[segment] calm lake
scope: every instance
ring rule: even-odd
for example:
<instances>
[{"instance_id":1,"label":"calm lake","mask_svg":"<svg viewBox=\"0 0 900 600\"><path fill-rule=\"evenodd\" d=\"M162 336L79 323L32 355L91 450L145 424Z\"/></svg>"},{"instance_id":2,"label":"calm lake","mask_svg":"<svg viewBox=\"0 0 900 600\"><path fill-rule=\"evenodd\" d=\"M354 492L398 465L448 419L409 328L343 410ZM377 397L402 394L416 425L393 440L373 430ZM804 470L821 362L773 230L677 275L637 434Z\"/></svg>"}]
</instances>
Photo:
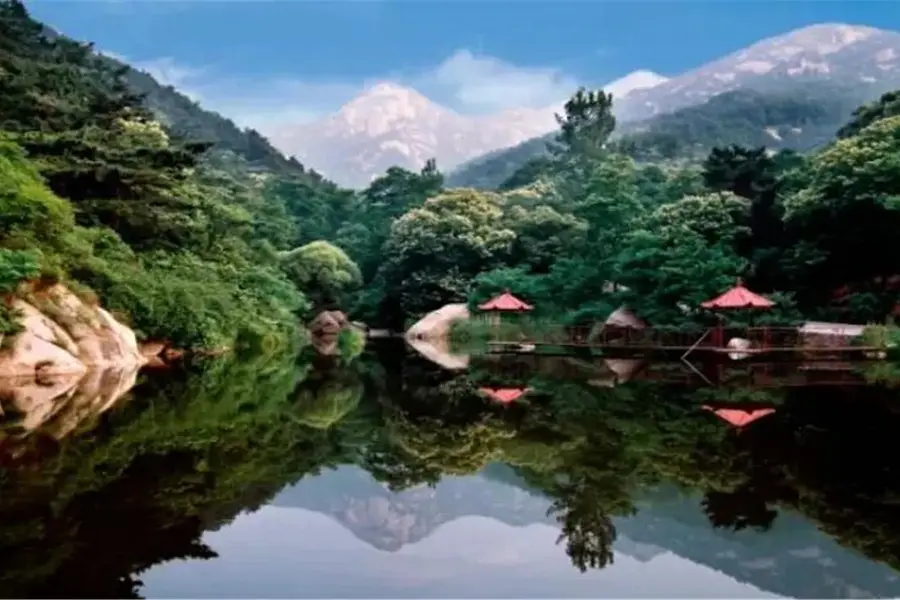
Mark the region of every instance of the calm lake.
<instances>
[{"instance_id":1,"label":"calm lake","mask_svg":"<svg viewBox=\"0 0 900 600\"><path fill-rule=\"evenodd\" d=\"M733 366L644 365L590 358L444 357L445 368L404 346L384 342L349 364L306 357L223 359L151 372L94 374L80 381L0 382L3 431L0 458L0 597L312 598L443 597L616 597L803 598L900 597L900 388L891 366L849 364Z\"/></svg>"}]
</instances>

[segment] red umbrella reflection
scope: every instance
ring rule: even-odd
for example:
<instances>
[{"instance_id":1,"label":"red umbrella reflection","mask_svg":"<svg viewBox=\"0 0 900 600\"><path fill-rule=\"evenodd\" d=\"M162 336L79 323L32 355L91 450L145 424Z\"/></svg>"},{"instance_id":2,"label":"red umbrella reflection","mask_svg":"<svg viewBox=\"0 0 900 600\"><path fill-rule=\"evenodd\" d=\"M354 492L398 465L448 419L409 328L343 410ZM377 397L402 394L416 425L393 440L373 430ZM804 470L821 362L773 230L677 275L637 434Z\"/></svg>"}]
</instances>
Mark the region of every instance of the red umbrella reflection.
<instances>
[{"instance_id":1,"label":"red umbrella reflection","mask_svg":"<svg viewBox=\"0 0 900 600\"><path fill-rule=\"evenodd\" d=\"M764 417L776 412L774 408L762 408L750 410L738 409L728 409L722 408L716 409L712 407L704 405L703 408L712 412L730 424L738 428L742 428Z\"/></svg>"},{"instance_id":2,"label":"red umbrella reflection","mask_svg":"<svg viewBox=\"0 0 900 600\"><path fill-rule=\"evenodd\" d=\"M508 404L514 402L529 391L527 388L501 388L497 389L487 388L480 388L479 391L485 394L494 400L503 404Z\"/></svg>"}]
</instances>

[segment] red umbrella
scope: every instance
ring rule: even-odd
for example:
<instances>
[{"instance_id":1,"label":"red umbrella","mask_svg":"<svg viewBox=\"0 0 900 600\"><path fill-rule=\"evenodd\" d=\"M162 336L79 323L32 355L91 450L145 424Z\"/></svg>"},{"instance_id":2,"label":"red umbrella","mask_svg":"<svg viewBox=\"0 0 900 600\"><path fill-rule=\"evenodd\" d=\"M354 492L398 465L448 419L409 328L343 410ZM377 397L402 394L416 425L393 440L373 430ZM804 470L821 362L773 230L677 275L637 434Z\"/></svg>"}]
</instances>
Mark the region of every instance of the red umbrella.
<instances>
[{"instance_id":1,"label":"red umbrella","mask_svg":"<svg viewBox=\"0 0 900 600\"><path fill-rule=\"evenodd\" d=\"M772 308L775 304L772 300L751 291L744 286L742 281L739 277L735 286L719 296L700 304L704 308L714 310L766 309ZM725 342L722 320L720 319L713 338L715 346L723 346ZM768 330L763 328L763 345L768 348Z\"/></svg>"},{"instance_id":2,"label":"red umbrella","mask_svg":"<svg viewBox=\"0 0 900 600\"><path fill-rule=\"evenodd\" d=\"M511 294L510 290L506 290L503 294L497 296L478 306L483 311L521 312L529 311L533 310L533 306L528 304Z\"/></svg>"},{"instance_id":3,"label":"red umbrella","mask_svg":"<svg viewBox=\"0 0 900 600\"><path fill-rule=\"evenodd\" d=\"M770 308L776 305L774 302L763 296L756 294L745 287L739 278L737 283L734 287L717 297L702 303L701 306L708 309L730 309L753 308Z\"/></svg>"}]
</instances>

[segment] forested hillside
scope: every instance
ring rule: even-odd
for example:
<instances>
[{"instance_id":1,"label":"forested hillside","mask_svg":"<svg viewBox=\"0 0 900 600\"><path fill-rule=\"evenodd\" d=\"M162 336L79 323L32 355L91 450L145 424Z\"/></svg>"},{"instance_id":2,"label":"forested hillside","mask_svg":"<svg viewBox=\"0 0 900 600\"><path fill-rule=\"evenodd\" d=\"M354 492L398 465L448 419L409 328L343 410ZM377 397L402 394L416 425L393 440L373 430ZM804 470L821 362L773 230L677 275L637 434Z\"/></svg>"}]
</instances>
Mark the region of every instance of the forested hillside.
<instances>
[{"instance_id":1,"label":"forested hillside","mask_svg":"<svg viewBox=\"0 0 900 600\"><path fill-rule=\"evenodd\" d=\"M97 299L134 327L140 337L162 339L184 347L210 347L271 337L294 338L298 335L297 316L309 303L281 266L279 253L319 238L335 228L329 221L350 195L283 157L255 132L242 132L226 119L203 110L173 90L93 52L91 47L48 32L43 25L32 20L19 0L0 2L0 115L0 177L4 188L0 210L0 292L15 293L22 282L65 282L87 298ZM0 330L14 331L17 319L5 307L0 314Z\"/></svg>"},{"instance_id":2,"label":"forested hillside","mask_svg":"<svg viewBox=\"0 0 900 600\"><path fill-rule=\"evenodd\" d=\"M715 96L705 103L658 116L644 121L620 123L609 140L615 149L643 162L679 161L700 163L713 147L735 144L748 147L766 146L773 149L812 150L829 142L858 105L873 99L868 96L869 88L854 89L832 84L797 84L787 91L769 92L741 89ZM513 148L495 152L471 162L448 175L448 186L486 189L508 187L521 179L521 174L513 177L519 169L529 170L531 161L547 156L546 144L552 136L530 140Z\"/></svg>"}]
</instances>

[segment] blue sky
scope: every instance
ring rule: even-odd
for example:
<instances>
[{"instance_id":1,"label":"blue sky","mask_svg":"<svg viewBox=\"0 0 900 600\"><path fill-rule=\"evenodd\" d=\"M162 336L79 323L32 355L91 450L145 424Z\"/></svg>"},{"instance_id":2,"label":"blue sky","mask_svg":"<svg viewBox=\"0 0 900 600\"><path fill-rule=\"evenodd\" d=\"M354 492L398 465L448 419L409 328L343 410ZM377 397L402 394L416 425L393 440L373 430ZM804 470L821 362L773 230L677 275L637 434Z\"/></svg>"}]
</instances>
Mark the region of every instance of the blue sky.
<instances>
[{"instance_id":1,"label":"blue sky","mask_svg":"<svg viewBox=\"0 0 900 600\"><path fill-rule=\"evenodd\" d=\"M772 0L768 1L583 1L579 2L435 1L304 2L285 0L196 0L31 0L26 3L34 16L73 37L95 42L99 49L122 57L197 97L202 103L243 123L259 126L269 123L306 120L331 112L374 81L392 80L414 87L436 101L463 112L489 112L511 107L553 104L579 84L599 86L636 69L648 69L672 76L766 37L818 22L841 22L900 30L900 2L855 0L833 1Z\"/></svg>"}]
</instances>

